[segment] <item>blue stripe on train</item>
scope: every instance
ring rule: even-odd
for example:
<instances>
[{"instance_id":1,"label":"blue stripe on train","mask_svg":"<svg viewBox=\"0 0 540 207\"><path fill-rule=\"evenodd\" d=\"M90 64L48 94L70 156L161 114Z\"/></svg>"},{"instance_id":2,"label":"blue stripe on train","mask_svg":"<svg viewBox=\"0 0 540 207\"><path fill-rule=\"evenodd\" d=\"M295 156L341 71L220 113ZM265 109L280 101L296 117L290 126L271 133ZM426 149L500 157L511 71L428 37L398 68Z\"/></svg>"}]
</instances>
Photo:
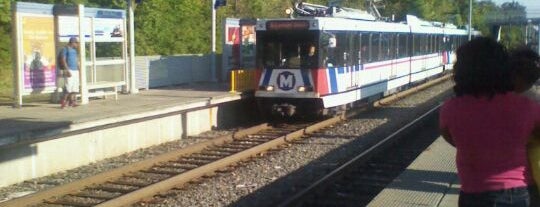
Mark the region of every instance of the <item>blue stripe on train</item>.
<instances>
[{"instance_id":1,"label":"blue stripe on train","mask_svg":"<svg viewBox=\"0 0 540 207\"><path fill-rule=\"evenodd\" d=\"M269 83L272 72L272 69L266 69L265 72L263 81L262 85L265 86L267 86Z\"/></svg>"},{"instance_id":2,"label":"blue stripe on train","mask_svg":"<svg viewBox=\"0 0 540 207\"><path fill-rule=\"evenodd\" d=\"M335 93L338 92L337 82L336 73L336 69L334 68L328 68L328 72L330 81L330 85L331 93Z\"/></svg>"},{"instance_id":3,"label":"blue stripe on train","mask_svg":"<svg viewBox=\"0 0 540 207\"><path fill-rule=\"evenodd\" d=\"M309 75L309 70L301 70L301 73L303 81L305 86L312 86L310 82Z\"/></svg>"},{"instance_id":4,"label":"blue stripe on train","mask_svg":"<svg viewBox=\"0 0 540 207\"><path fill-rule=\"evenodd\" d=\"M345 68L343 67L338 67L337 70L338 74L342 74L345 73Z\"/></svg>"}]
</instances>

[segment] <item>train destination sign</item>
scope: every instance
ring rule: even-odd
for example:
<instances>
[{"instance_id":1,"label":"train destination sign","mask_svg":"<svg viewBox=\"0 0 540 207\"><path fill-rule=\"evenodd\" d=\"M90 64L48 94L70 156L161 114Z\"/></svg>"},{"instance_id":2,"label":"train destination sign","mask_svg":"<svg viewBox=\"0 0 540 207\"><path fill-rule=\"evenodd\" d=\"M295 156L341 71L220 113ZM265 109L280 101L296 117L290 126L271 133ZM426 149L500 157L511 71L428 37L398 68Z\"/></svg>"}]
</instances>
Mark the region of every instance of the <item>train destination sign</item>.
<instances>
[{"instance_id":1,"label":"train destination sign","mask_svg":"<svg viewBox=\"0 0 540 207\"><path fill-rule=\"evenodd\" d=\"M307 21L269 21L266 26L267 28L267 30L305 30L309 29L309 22Z\"/></svg>"}]
</instances>

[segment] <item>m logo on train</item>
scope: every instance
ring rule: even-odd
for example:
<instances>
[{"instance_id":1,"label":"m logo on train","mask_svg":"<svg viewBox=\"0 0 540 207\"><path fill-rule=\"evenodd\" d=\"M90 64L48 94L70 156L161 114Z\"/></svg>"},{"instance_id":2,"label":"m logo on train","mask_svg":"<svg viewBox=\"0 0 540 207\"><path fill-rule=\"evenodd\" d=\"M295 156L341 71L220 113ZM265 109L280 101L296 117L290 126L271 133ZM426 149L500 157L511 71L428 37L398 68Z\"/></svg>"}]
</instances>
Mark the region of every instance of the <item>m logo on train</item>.
<instances>
[{"instance_id":1,"label":"m logo on train","mask_svg":"<svg viewBox=\"0 0 540 207\"><path fill-rule=\"evenodd\" d=\"M296 83L296 79L293 73L286 71L281 73L280 73L277 78L277 84L279 89L286 91L293 89L294 89Z\"/></svg>"}]
</instances>

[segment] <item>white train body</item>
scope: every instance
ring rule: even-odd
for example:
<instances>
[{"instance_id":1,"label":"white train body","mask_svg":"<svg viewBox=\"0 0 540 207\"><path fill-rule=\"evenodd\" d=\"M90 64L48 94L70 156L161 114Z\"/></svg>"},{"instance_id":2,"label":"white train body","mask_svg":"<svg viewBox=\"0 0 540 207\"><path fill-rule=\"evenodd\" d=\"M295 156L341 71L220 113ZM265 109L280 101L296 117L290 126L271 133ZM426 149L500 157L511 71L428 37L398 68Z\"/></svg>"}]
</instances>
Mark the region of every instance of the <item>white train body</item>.
<instances>
[{"instance_id":1,"label":"white train body","mask_svg":"<svg viewBox=\"0 0 540 207\"><path fill-rule=\"evenodd\" d=\"M276 19L258 20L256 28L257 34L257 68L259 72L259 86L254 96L269 110L274 110L280 106L290 106L308 113L312 110L340 106L370 97L389 93L415 82L440 74L445 70L451 69L455 57L454 52L457 47L467 41L467 31L455 28L427 25L411 16L415 23L394 23L327 17L312 17L297 19ZM315 47L314 59L310 54L311 47Z\"/></svg>"}]
</instances>

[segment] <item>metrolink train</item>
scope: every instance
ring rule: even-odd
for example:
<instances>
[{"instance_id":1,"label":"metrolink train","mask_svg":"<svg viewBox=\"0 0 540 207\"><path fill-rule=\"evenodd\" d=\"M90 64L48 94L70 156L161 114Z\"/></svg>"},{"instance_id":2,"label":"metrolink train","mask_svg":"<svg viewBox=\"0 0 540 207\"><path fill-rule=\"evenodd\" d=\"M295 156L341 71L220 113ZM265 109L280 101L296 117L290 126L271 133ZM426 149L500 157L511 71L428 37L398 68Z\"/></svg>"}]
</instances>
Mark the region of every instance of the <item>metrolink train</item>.
<instances>
[{"instance_id":1,"label":"metrolink train","mask_svg":"<svg viewBox=\"0 0 540 207\"><path fill-rule=\"evenodd\" d=\"M357 101L378 98L400 90L413 84L438 75L451 68L455 57L454 50L468 40L468 31L454 26L424 21L412 16L407 16L407 22L396 23L379 21L372 19L328 16L302 17L291 19L266 19L258 20L256 26L257 49L256 54L257 69L259 74L258 87L255 94L259 107L268 115L294 116L298 114L325 114L337 112ZM480 34L474 31L475 36Z\"/></svg>"}]
</instances>

